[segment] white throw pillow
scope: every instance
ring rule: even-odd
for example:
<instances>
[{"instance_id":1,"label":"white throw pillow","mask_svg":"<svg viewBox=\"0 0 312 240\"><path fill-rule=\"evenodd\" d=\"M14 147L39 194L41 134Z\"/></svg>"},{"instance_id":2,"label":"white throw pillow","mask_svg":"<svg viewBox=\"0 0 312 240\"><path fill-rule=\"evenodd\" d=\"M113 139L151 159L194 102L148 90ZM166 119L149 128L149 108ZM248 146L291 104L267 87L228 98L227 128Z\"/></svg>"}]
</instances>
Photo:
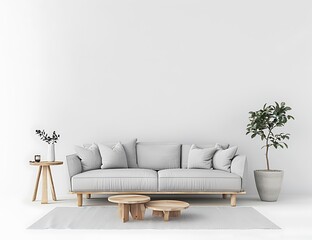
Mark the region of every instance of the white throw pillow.
<instances>
[{"instance_id":1,"label":"white throw pillow","mask_svg":"<svg viewBox=\"0 0 312 240\"><path fill-rule=\"evenodd\" d=\"M136 145L137 139L135 138L127 141L121 141L121 143L125 151L127 159L128 167L131 168L138 168L137 160L137 156ZM112 147L116 145L117 142L102 142L104 145ZM88 147L92 144L85 144L82 146L87 147Z\"/></svg>"},{"instance_id":2,"label":"white throw pillow","mask_svg":"<svg viewBox=\"0 0 312 240\"><path fill-rule=\"evenodd\" d=\"M99 149L102 159L102 164L101 168L103 169L120 168L128 168L127 160L125 152L123 147L121 143L119 141L115 146L111 147L107 146L103 144L98 144Z\"/></svg>"},{"instance_id":3,"label":"white throw pillow","mask_svg":"<svg viewBox=\"0 0 312 240\"><path fill-rule=\"evenodd\" d=\"M230 172L231 162L235 155L238 149L238 147L236 146L231 147L227 149L223 149L221 146L217 145L216 144L217 152L214 154L213 159L213 168L219 170Z\"/></svg>"},{"instance_id":4,"label":"white throw pillow","mask_svg":"<svg viewBox=\"0 0 312 240\"><path fill-rule=\"evenodd\" d=\"M193 144L190 149L189 153L188 162L188 168L211 169L212 167L212 159L214 155L217 150L218 149L214 147L210 148L200 148Z\"/></svg>"},{"instance_id":5,"label":"white throw pillow","mask_svg":"<svg viewBox=\"0 0 312 240\"><path fill-rule=\"evenodd\" d=\"M98 148L96 144L92 144L91 146L87 147L85 147L75 146L75 150L78 156L81 160L82 170L85 171L96 169L100 169L102 162L101 156Z\"/></svg>"}]
</instances>

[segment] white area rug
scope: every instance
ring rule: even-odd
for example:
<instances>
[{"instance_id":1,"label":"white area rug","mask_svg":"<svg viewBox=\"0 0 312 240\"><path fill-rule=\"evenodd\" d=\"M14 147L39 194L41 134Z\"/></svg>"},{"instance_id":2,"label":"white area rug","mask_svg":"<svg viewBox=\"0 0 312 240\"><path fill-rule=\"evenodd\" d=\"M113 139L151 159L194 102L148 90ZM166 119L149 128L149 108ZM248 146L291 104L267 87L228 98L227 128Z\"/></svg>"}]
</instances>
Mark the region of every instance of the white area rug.
<instances>
[{"instance_id":1,"label":"white area rug","mask_svg":"<svg viewBox=\"0 0 312 240\"><path fill-rule=\"evenodd\" d=\"M140 221L134 220L130 216L128 222L122 224L117 212L117 207L107 206L91 206L87 207L57 207L29 227L29 229L127 229L182 229L242 229L281 229L252 207L218 207L192 206L182 212L181 216L172 218L168 222L164 222L162 218L152 216L152 210L146 210L145 219Z\"/></svg>"}]
</instances>

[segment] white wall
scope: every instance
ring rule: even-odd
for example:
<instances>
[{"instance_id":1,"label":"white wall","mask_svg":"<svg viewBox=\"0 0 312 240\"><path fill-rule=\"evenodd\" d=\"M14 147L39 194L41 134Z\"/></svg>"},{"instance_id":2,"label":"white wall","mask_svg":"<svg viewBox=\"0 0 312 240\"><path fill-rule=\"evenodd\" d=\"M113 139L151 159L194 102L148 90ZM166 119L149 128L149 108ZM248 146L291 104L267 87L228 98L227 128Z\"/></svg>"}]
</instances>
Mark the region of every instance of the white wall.
<instances>
[{"instance_id":1,"label":"white wall","mask_svg":"<svg viewBox=\"0 0 312 240\"><path fill-rule=\"evenodd\" d=\"M312 193L311 134L312 113L309 104L312 100L310 84L312 73L312 4L308 1L198 1L194 0L134 1L67 1L1 1L0 10L1 115L1 185L8 193L19 194L19 198L29 201L32 193L36 170L28 165L34 154L46 154L46 146L34 133L35 129L57 130L62 136L57 146L57 158L64 161L66 155L72 153L74 144L138 137L139 141L192 142L228 142L239 147L240 153L248 155L250 180L247 190L249 194L256 194L252 170L266 167L260 141L250 139L244 135L249 111L259 109L265 102L284 101L292 107L296 120L290 123L284 131L292 133L289 150L271 152L271 164L273 168L286 170L282 193ZM57 192L61 195L67 194L67 170L64 166L53 168Z\"/></svg>"}]
</instances>

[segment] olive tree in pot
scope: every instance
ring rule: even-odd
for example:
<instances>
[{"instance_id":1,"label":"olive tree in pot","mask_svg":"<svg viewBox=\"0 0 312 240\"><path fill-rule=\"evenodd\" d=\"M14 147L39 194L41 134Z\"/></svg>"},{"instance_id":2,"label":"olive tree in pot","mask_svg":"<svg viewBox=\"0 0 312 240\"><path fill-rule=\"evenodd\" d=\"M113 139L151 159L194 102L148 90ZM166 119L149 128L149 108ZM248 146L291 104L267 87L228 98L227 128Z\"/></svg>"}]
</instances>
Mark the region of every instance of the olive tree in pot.
<instances>
[{"instance_id":1,"label":"olive tree in pot","mask_svg":"<svg viewBox=\"0 0 312 240\"><path fill-rule=\"evenodd\" d=\"M282 133L276 133L272 131L278 128L282 127L290 120L295 118L287 113L292 109L283 102L279 104L280 103L275 102L275 105L269 105L265 104L262 109L254 112L249 112L249 123L247 126L247 131L246 135L251 134L251 138L258 136L265 142L265 145L261 148L265 148L266 166L268 167L264 170L255 170L254 175L257 189L261 200L264 201L277 201L281 188L283 177L283 170L274 170L270 169L269 158L269 151L270 147L274 147L275 149L287 147L288 149L288 145L284 142L289 139L290 134L281 132Z\"/></svg>"}]
</instances>

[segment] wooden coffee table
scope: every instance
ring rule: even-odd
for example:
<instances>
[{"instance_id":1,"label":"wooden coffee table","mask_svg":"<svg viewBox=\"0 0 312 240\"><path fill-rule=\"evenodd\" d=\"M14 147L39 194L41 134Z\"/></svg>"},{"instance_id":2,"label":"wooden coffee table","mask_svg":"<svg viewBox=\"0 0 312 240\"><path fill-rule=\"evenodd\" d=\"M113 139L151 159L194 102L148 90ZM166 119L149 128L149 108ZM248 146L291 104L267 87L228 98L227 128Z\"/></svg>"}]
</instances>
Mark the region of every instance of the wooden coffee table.
<instances>
[{"instance_id":1,"label":"wooden coffee table","mask_svg":"<svg viewBox=\"0 0 312 240\"><path fill-rule=\"evenodd\" d=\"M119 215L122 220L122 222L127 222L129 219L129 212L130 212L133 219L136 220L143 220L144 218L145 211L145 207L144 203L146 203L150 201L150 197L142 195L116 195L108 198L108 201L115 203L118 203L118 209Z\"/></svg>"},{"instance_id":2,"label":"wooden coffee table","mask_svg":"<svg viewBox=\"0 0 312 240\"><path fill-rule=\"evenodd\" d=\"M153 216L163 217L164 219L164 221L169 221L169 217L177 217L181 215L181 210L185 209L189 207L189 203L183 201L171 200L158 200L154 201L151 201L145 204L146 208L154 210L153 211Z\"/></svg>"}]
</instances>

